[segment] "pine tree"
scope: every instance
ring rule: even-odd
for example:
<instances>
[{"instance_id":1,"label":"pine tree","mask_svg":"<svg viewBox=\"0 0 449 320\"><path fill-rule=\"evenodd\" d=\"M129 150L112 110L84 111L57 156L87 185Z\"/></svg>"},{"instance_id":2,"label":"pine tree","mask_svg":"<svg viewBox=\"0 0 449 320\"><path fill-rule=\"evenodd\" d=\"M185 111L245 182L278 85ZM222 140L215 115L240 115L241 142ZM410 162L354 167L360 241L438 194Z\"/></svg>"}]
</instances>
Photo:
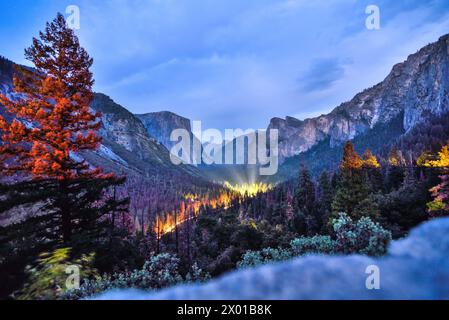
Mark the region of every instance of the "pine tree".
<instances>
[{"instance_id":1,"label":"pine tree","mask_svg":"<svg viewBox=\"0 0 449 320\"><path fill-rule=\"evenodd\" d=\"M362 169L363 162L355 151L351 142L349 142L345 145L343 158L340 167L340 179L336 194L332 203L332 209L334 216L340 213L345 213L351 216L355 208L364 200L368 197L370 190L366 176Z\"/></svg>"},{"instance_id":2,"label":"pine tree","mask_svg":"<svg viewBox=\"0 0 449 320\"><path fill-rule=\"evenodd\" d=\"M392 148L389 155L388 161L388 165L386 181L386 190L390 191L398 189L403 183L405 170L404 171L405 161L401 151L396 148Z\"/></svg>"},{"instance_id":3,"label":"pine tree","mask_svg":"<svg viewBox=\"0 0 449 320\"><path fill-rule=\"evenodd\" d=\"M298 182L298 186L296 191L294 200L295 204L295 209L300 211L307 215L313 215L315 208L315 187L310 175L310 173L304 165L301 165Z\"/></svg>"},{"instance_id":4,"label":"pine tree","mask_svg":"<svg viewBox=\"0 0 449 320\"><path fill-rule=\"evenodd\" d=\"M380 170L380 165L376 157L372 154L371 150L367 148L362 156L363 166L362 166L369 181L372 192L378 192L382 191L383 187L383 178L382 174Z\"/></svg>"},{"instance_id":5,"label":"pine tree","mask_svg":"<svg viewBox=\"0 0 449 320\"><path fill-rule=\"evenodd\" d=\"M14 119L10 122L0 115L0 128L2 143L0 147L0 171L6 175L20 175L32 178L32 183L49 180L58 184L50 198L38 199L50 203L52 220L57 220L58 227L52 230L57 231L66 245L72 240L72 236L80 229L86 232L94 232L103 216L123 209L124 202L105 197L110 187L123 183L123 179L117 178L112 174L104 174L100 168L92 168L84 161L77 161L73 155L81 151L94 150L99 146L101 139L95 132L101 127L100 114L91 112L89 107L93 97L92 86L94 82L90 71L93 61L82 47L73 31L67 27L64 17L59 13L55 20L47 24L44 32L40 32L40 39L33 38L33 45L25 51L25 57L35 65L35 70L18 67L14 79L14 91L20 95L20 99L10 99L4 95L0 95L0 102Z\"/></svg>"},{"instance_id":6,"label":"pine tree","mask_svg":"<svg viewBox=\"0 0 449 320\"><path fill-rule=\"evenodd\" d=\"M331 206L334 194L329 175L327 171L323 171L320 175L318 181L318 193L319 205L321 209L322 213L330 212L331 210Z\"/></svg>"}]
</instances>

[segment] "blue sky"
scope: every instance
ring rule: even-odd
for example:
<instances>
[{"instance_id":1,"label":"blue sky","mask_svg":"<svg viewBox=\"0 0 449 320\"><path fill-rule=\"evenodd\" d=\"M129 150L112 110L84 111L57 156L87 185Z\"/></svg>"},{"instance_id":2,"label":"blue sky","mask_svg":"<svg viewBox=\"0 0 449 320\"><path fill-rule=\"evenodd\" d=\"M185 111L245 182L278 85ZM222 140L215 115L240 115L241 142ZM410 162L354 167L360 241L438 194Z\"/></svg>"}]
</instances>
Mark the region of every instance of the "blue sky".
<instances>
[{"instance_id":1,"label":"blue sky","mask_svg":"<svg viewBox=\"0 0 449 320\"><path fill-rule=\"evenodd\" d=\"M57 11L64 12L67 5L79 5L81 16L81 29L77 31L82 44L94 59L95 90L105 93L133 112L140 113L169 110L194 120L202 120L204 128L265 128L272 117L295 116L302 119L328 112L360 91L384 79L392 66L449 31L449 1L445 0L256 0L85 0L79 1L51 0L0 0L0 55L24 64L23 50L44 26L46 21L53 19ZM370 3L380 7L381 30L368 30L365 26L365 9Z\"/></svg>"}]
</instances>

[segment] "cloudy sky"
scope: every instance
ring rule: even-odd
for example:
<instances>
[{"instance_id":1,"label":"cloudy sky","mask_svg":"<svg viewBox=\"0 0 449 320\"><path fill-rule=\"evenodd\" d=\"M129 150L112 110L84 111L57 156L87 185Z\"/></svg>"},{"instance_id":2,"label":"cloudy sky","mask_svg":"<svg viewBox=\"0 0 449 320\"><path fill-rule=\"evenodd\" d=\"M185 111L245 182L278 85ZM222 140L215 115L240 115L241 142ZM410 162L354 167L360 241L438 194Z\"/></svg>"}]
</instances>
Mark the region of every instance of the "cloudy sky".
<instances>
[{"instance_id":1,"label":"cloudy sky","mask_svg":"<svg viewBox=\"0 0 449 320\"><path fill-rule=\"evenodd\" d=\"M83 45L94 59L95 90L108 94L116 101L135 113L169 110L194 120L202 120L204 128L265 128L272 117L295 116L302 119L328 112L360 91L384 79L392 66L449 31L449 1L445 0L230 0L33 0L0 0L0 55L24 64L23 50L44 26L45 22L54 18L58 11L64 13L67 5L77 5L80 9L80 28L77 32ZM366 7L372 3L380 8L381 30L369 30L365 27Z\"/></svg>"}]
</instances>

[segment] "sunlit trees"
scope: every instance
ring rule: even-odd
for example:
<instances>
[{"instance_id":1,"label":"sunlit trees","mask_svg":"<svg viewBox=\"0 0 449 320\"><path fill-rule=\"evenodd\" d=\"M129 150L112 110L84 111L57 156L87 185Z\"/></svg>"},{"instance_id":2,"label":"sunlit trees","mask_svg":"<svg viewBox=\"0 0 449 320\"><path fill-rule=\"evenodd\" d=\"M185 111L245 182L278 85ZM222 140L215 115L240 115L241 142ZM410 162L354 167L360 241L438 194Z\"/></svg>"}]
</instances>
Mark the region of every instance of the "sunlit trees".
<instances>
[{"instance_id":1,"label":"sunlit trees","mask_svg":"<svg viewBox=\"0 0 449 320\"><path fill-rule=\"evenodd\" d=\"M440 180L441 178L441 183L434 187L430 190L434 199L432 202L428 203L429 212L434 216L438 216L449 212L449 145L445 145L447 146L443 146L436 159L427 160L424 164L425 167L436 168L441 171Z\"/></svg>"},{"instance_id":2,"label":"sunlit trees","mask_svg":"<svg viewBox=\"0 0 449 320\"><path fill-rule=\"evenodd\" d=\"M347 142L344 148L344 152L342 161L340 165L340 179L334 199L332 204L332 208L334 215L343 212L351 215L356 207L364 200L366 199L369 194L369 188L366 177L362 170L363 162L355 150L351 142Z\"/></svg>"},{"instance_id":3,"label":"sunlit trees","mask_svg":"<svg viewBox=\"0 0 449 320\"><path fill-rule=\"evenodd\" d=\"M343 152L343 158L340 164L340 170L347 174L352 174L352 172L356 171L362 168L363 164L363 160L360 157L355 150L353 144L349 141L345 144Z\"/></svg>"},{"instance_id":4,"label":"sunlit trees","mask_svg":"<svg viewBox=\"0 0 449 320\"><path fill-rule=\"evenodd\" d=\"M363 166L367 167L368 168L379 168L380 166L380 165L376 157L372 154L371 150L367 148L363 154L362 156Z\"/></svg>"},{"instance_id":5,"label":"sunlit trees","mask_svg":"<svg viewBox=\"0 0 449 320\"><path fill-rule=\"evenodd\" d=\"M111 186L120 185L124 180L111 174L104 174L100 168L93 168L78 155L81 151L94 150L99 146L101 139L96 132L101 127L100 114L92 112L89 107L93 97L92 86L94 81L90 69L93 61L80 45L74 32L67 27L64 17L59 13L55 20L47 24L45 31L39 34L39 39L34 38L32 46L25 50L25 57L34 64L35 70L19 67L14 77L15 100L0 94L0 103L4 105L8 114L15 119L7 121L4 117L0 117L1 144L0 149L0 169L4 175L20 175L26 179L30 178L34 181L52 181L58 185L48 198L38 199L50 206L45 211L52 228L66 245L71 242L75 230L92 231L97 228L96 223L105 215L124 210L125 202L103 197Z\"/></svg>"}]
</instances>

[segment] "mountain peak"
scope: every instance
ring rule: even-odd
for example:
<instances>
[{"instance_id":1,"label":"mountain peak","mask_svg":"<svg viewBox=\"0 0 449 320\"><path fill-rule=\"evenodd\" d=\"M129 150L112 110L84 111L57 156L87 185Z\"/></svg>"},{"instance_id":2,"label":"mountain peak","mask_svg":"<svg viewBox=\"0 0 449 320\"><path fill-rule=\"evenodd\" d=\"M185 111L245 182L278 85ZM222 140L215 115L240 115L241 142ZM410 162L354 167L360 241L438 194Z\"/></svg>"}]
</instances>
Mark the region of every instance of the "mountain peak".
<instances>
[{"instance_id":1,"label":"mountain peak","mask_svg":"<svg viewBox=\"0 0 449 320\"><path fill-rule=\"evenodd\" d=\"M377 124L384 124L396 119L399 115L403 115L403 128L407 131L430 116L439 115L449 110L449 34L441 37L438 41L428 45L408 57L406 61L395 65L384 81L355 95L353 99L340 105L327 115L301 121L291 117L285 119L273 118L270 123L269 129L278 129L280 137L279 152L281 159L290 157L306 151L324 139L329 139L331 146L350 140L372 128Z\"/></svg>"},{"instance_id":2,"label":"mountain peak","mask_svg":"<svg viewBox=\"0 0 449 320\"><path fill-rule=\"evenodd\" d=\"M170 141L170 136L172 131L176 129L184 129L191 133L191 125L190 120L184 117L178 115L172 112L166 111L159 112L154 112L143 114L135 115L142 123L146 130L149 135L153 137L163 145L169 149L173 146L173 142Z\"/></svg>"}]
</instances>

